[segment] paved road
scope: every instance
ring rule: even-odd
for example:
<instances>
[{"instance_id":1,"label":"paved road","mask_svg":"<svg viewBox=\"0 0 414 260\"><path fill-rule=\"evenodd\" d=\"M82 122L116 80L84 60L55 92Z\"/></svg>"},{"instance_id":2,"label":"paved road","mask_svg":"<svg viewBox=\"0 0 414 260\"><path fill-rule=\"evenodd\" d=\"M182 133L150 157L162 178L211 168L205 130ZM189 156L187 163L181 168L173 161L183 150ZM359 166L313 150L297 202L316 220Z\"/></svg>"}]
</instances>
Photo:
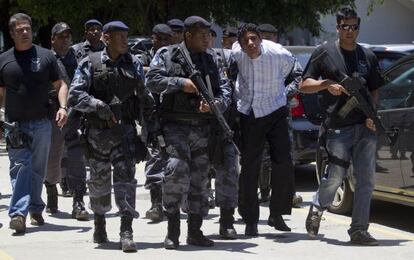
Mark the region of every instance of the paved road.
<instances>
[{"instance_id":1,"label":"paved road","mask_svg":"<svg viewBox=\"0 0 414 260\"><path fill-rule=\"evenodd\" d=\"M11 193L8 174L8 159L4 150L4 145L0 142L0 191L2 195L0 201L0 254L0 260L19 259L52 259L57 260L74 259L218 259L334 259L395 260L399 259L410 260L414 259L414 209L386 203L374 203L370 231L380 242L380 246L375 248L351 246L348 242L348 237L346 231L350 222L349 216L326 214L321 227L321 234L318 239L312 240L307 237L304 226L307 210L312 194L316 187L314 183L313 168L309 167L302 168L298 175L298 189L303 196L305 201L302 208L293 210L292 216L286 216L287 223L292 229L291 233L278 232L266 224L268 213L266 206L261 207L261 220L259 224L260 237L247 239L243 236L244 226L242 222L238 221L235 226L239 234L239 239L232 241L221 240L218 235L218 209L211 210L210 214L203 226L204 233L216 241L215 247L206 249L185 245L186 230L185 219L181 223L182 233L180 240L182 246L176 251L168 251L164 249L162 242L166 233L166 222L151 224L148 220L141 217L134 222L134 233L139 251L134 254L125 254L118 250L119 218L115 217L116 208L110 213L107 221L108 235L111 242L102 246L98 246L91 241L93 229L93 221L80 222L70 218L71 199L59 197L60 213L53 215L45 215L46 224L41 227L28 226L26 236L14 236L12 231L8 227L9 219L7 215L7 211ZM150 205L148 192L141 186L144 182L142 165L137 165L137 174L139 186L137 192L137 205L139 212L143 215Z\"/></svg>"}]
</instances>

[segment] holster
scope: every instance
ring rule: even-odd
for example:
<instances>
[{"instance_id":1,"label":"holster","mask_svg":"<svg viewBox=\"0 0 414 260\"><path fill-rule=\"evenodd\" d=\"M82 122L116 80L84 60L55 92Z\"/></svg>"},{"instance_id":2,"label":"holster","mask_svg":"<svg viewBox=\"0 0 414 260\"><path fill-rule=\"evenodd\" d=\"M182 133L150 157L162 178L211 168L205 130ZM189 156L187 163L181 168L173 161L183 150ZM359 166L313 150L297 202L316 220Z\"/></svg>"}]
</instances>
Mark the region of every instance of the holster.
<instances>
[{"instance_id":1,"label":"holster","mask_svg":"<svg viewBox=\"0 0 414 260\"><path fill-rule=\"evenodd\" d=\"M11 131L7 134L6 139L7 147L10 148L15 149L19 149L28 148L30 145L32 141L32 138L28 135L22 131L18 129L16 129Z\"/></svg>"}]
</instances>

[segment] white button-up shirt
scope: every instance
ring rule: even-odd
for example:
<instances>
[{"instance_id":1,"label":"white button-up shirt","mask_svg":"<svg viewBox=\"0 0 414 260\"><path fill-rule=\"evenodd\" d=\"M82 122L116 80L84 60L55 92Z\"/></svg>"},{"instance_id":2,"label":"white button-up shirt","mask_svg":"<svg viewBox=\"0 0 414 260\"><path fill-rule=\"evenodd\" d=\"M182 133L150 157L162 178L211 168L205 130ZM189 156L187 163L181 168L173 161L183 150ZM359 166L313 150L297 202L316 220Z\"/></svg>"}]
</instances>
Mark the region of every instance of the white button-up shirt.
<instances>
[{"instance_id":1,"label":"white button-up shirt","mask_svg":"<svg viewBox=\"0 0 414 260\"><path fill-rule=\"evenodd\" d=\"M251 59L247 54L242 51L238 43L234 44L232 50L232 59L237 63L238 73L235 88L235 92L234 97L237 104L238 111L248 116L252 109L256 119L270 114L279 108L287 104L287 100L285 92L285 79L292 70L294 63L294 58L291 53L284 48L279 44L266 40L262 40L261 47L261 55L255 59Z\"/></svg>"}]
</instances>

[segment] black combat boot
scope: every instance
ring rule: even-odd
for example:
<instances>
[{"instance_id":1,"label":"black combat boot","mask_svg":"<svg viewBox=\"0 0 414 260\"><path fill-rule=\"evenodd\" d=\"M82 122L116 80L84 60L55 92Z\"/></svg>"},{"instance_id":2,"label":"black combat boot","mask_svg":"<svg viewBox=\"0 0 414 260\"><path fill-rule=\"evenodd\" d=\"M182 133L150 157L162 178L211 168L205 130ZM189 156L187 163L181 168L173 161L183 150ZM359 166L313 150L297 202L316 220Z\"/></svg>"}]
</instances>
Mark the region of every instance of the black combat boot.
<instances>
[{"instance_id":1,"label":"black combat boot","mask_svg":"<svg viewBox=\"0 0 414 260\"><path fill-rule=\"evenodd\" d=\"M65 197L72 197L73 193L74 192L70 191L68 186L67 179L66 177L62 178L61 179L60 186L62 190L62 196Z\"/></svg>"},{"instance_id":2,"label":"black combat boot","mask_svg":"<svg viewBox=\"0 0 414 260\"><path fill-rule=\"evenodd\" d=\"M97 244L105 243L109 241L107 237L106 229L106 225L105 216L103 215L98 214L94 214L94 224L95 228L94 230L93 239L94 243L99 243Z\"/></svg>"},{"instance_id":3,"label":"black combat boot","mask_svg":"<svg viewBox=\"0 0 414 260\"><path fill-rule=\"evenodd\" d=\"M123 252L136 252L137 250L135 243L133 240L133 236L132 225L133 217L131 216L123 216L121 217L120 238L120 250L121 248Z\"/></svg>"},{"instance_id":4,"label":"black combat boot","mask_svg":"<svg viewBox=\"0 0 414 260\"><path fill-rule=\"evenodd\" d=\"M189 213L187 223L188 221L188 227L187 244L205 247L210 247L214 246L214 241L211 240L204 236L202 231L200 229L202 225L202 219L201 215L195 214L190 214Z\"/></svg>"},{"instance_id":5,"label":"black combat boot","mask_svg":"<svg viewBox=\"0 0 414 260\"><path fill-rule=\"evenodd\" d=\"M49 213L53 214L57 212L58 208L58 194L56 184L50 184L47 182L45 182L46 191L47 195L47 199L46 212Z\"/></svg>"},{"instance_id":6,"label":"black combat boot","mask_svg":"<svg viewBox=\"0 0 414 260\"><path fill-rule=\"evenodd\" d=\"M160 187L157 187L150 190L151 202L152 203L151 207L146 213L146 218L151 220L154 222L159 222L163 220L163 216L164 216L163 212L162 201L162 191Z\"/></svg>"},{"instance_id":7,"label":"black combat boot","mask_svg":"<svg viewBox=\"0 0 414 260\"><path fill-rule=\"evenodd\" d=\"M89 220L89 214L87 210L85 208L83 200L83 196L80 196L74 195L73 202L72 218L76 219L80 221L85 221Z\"/></svg>"},{"instance_id":8,"label":"black combat boot","mask_svg":"<svg viewBox=\"0 0 414 260\"><path fill-rule=\"evenodd\" d=\"M234 208L222 208L221 206L220 211L220 220L219 218L220 226L219 233L222 238L227 239L235 239L237 235L237 233L233 225L234 223L234 219L233 214L234 216Z\"/></svg>"},{"instance_id":9,"label":"black combat boot","mask_svg":"<svg viewBox=\"0 0 414 260\"><path fill-rule=\"evenodd\" d=\"M177 213L167 214L168 220L168 232L166 237L164 241L164 245L165 249L175 249L179 246L180 226L180 213L179 211L175 212Z\"/></svg>"}]
</instances>

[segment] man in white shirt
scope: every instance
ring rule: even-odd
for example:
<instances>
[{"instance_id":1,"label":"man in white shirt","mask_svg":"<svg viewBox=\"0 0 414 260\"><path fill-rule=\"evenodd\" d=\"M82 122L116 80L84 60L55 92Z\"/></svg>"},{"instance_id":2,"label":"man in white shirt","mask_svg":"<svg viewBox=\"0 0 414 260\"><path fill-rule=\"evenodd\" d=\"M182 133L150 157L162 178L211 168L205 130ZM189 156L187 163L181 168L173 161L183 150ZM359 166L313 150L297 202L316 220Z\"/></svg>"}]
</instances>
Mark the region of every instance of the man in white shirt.
<instances>
[{"instance_id":1,"label":"man in white shirt","mask_svg":"<svg viewBox=\"0 0 414 260\"><path fill-rule=\"evenodd\" d=\"M280 45L266 40L262 40L256 25L252 24L245 24L238 31L238 44L233 44L230 71L237 71L237 77L234 97L237 103L237 108L241 115L240 119L242 140L241 148L242 152L241 162L240 191L239 210L246 224L245 236L258 236L257 225L259 218L259 204L257 195L258 181L263 150L265 141L269 142L272 167L278 165L277 171L272 171L272 194L269 206L270 212L268 224L278 230L285 231L291 231L284 221L282 215L291 214L292 200L294 189L293 175L294 173L292 160L290 152L290 142L287 119L288 114L287 101L284 81L294 66L294 57ZM235 78L235 72L231 77Z\"/></svg>"}]
</instances>

